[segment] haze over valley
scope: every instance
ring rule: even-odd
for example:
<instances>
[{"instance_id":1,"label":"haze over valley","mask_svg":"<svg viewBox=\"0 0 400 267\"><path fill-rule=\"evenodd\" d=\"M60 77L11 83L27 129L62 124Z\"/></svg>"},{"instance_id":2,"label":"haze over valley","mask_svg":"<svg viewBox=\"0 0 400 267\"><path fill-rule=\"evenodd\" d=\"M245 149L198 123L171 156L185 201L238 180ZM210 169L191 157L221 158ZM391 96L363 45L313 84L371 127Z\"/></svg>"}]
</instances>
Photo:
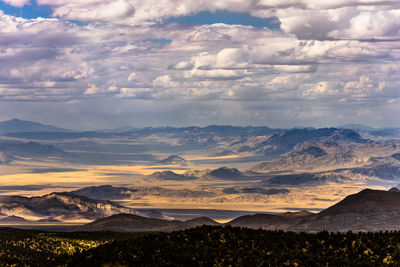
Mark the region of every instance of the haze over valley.
<instances>
[{"instance_id":1,"label":"haze over valley","mask_svg":"<svg viewBox=\"0 0 400 267\"><path fill-rule=\"evenodd\" d=\"M111 201L126 208L146 216L171 219L191 219L201 216L207 216L220 222L225 222L245 214L305 211L318 212L336 203L348 195L356 193L366 188L387 190L400 184L400 144L398 140L398 129L362 129L355 127L274 129L267 127L243 127L227 126L189 127L182 128L164 127L79 132L15 119L0 123L1 184L0 195L5 196L37 197L58 192L67 192L99 201ZM12 206L4 199L0 206L0 212L4 218L15 216L28 220L47 220L56 223L83 223L117 213L121 210L103 212L96 215L86 216L84 211L43 213L26 204Z\"/></svg>"}]
</instances>

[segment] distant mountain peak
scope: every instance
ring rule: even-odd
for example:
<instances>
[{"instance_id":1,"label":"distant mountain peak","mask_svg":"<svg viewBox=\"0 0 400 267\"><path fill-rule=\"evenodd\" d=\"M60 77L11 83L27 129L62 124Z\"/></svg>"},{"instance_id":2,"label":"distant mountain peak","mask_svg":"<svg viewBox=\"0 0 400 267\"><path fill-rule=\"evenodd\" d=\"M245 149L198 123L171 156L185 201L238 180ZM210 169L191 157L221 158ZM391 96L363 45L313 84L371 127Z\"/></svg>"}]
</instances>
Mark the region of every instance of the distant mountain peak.
<instances>
[{"instance_id":1,"label":"distant mountain peak","mask_svg":"<svg viewBox=\"0 0 400 267\"><path fill-rule=\"evenodd\" d=\"M7 224L24 223L30 222L29 221L22 217L17 216L13 215L12 215L4 218L2 218L0 219L0 223Z\"/></svg>"},{"instance_id":2,"label":"distant mountain peak","mask_svg":"<svg viewBox=\"0 0 400 267\"><path fill-rule=\"evenodd\" d=\"M302 211L292 212L286 212L279 214L280 216L289 217L301 217L313 215L315 214L306 210L300 210Z\"/></svg>"},{"instance_id":3,"label":"distant mountain peak","mask_svg":"<svg viewBox=\"0 0 400 267\"><path fill-rule=\"evenodd\" d=\"M394 187L393 187L387 191L392 192L400 192L400 190L398 188Z\"/></svg>"},{"instance_id":4,"label":"distant mountain peak","mask_svg":"<svg viewBox=\"0 0 400 267\"><path fill-rule=\"evenodd\" d=\"M326 209L318 214L319 217L328 216L335 214L351 213L355 215L362 215L374 213L378 214L383 213L387 211L393 212L400 213L400 208L398 204L400 200L400 194L392 194L398 192L397 189L387 191L381 190L376 190L367 188L363 190L358 193L348 196L341 201L334 205Z\"/></svg>"},{"instance_id":5,"label":"distant mountain peak","mask_svg":"<svg viewBox=\"0 0 400 267\"><path fill-rule=\"evenodd\" d=\"M189 180L194 180L198 178L196 177L191 175L183 174L178 174L172 171L168 170L169 171L163 171L155 172L150 175L147 176L147 179L164 180L174 180L178 181Z\"/></svg>"},{"instance_id":6,"label":"distant mountain peak","mask_svg":"<svg viewBox=\"0 0 400 267\"><path fill-rule=\"evenodd\" d=\"M208 174L214 177L223 179L238 178L242 178L246 176L236 168L220 167L220 168L213 170Z\"/></svg>"},{"instance_id":7,"label":"distant mountain peak","mask_svg":"<svg viewBox=\"0 0 400 267\"><path fill-rule=\"evenodd\" d=\"M158 164L173 165L179 165L186 166L188 162L187 160L182 157L178 155L171 155L161 160L157 161Z\"/></svg>"},{"instance_id":8,"label":"distant mountain peak","mask_svg":"<svg viewBox=\"0 0 400 267\"><path fill-rule=\"evenodd\" d=\"M219 225L219 223L208 217L204 216L195 218L185 221L187 224L191 224L196 226L207 225Z\"/></svg>"},{"instance_id":9,"label":"distant mountain peak","mask_svg":"<svg viewBox=\"0 0 400 267\"><path fill-rule=\"evenodd\" d=\"M0 141L0 153L4 154L0 158L0 160L3 162L12 161L16 157L20 156L21 157L37 158L46 157L61 157L65 155L64 151L55 147L51 145L43 145L39 143L33 142L31 141L26 143L12 142L4 142Z\"/></svg>"},{"instance_id":10,"label":"distant mountain peak","mask_svg":"<svg viewBox=\"0 0 400 267\"><path fill-rule=\"evenodd\" d=\"M21 132L69 132L69 130L50 125L46 125L41 123L30 121L21 120L16 118L6 121L0 122L0 132L10 133Z\"/></svg>"}]
</instances>

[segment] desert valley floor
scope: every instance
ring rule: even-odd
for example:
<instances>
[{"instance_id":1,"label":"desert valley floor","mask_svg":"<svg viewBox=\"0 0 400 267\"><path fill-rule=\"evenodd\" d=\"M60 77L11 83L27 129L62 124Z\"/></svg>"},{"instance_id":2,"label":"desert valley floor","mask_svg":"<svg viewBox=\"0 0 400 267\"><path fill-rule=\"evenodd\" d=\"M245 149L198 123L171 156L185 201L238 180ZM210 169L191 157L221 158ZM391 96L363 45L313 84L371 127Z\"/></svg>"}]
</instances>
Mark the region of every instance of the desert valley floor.
<instances>
[{"instance_id":1,"label":"desert valley floor","mask_svg":"<svg viewBox=\"0 0 400 267\"><path fill-rule=\"evenodd\" d=\"M273 129L266 127L245 127L221 126L174 128L170 127L118 129L82 132L76 132L32 122L12 120L0 124L0 195L25 197L42 196L57 192L71 192L91 199L112 201L129 209L133 209L154 217L186 220L201 216L206 216L222 223L247 214L263 213L292 212L304 210L318 212L336 203L351 194L357 193L366 188L387 190L400 184L400 142L397 138L400 132L397 128L383 129L363 128L357 125L334 128L309 128ZM0 205L0 212L3 217L16 216L31 221L41 221L45 223L87 223L102 216L89 216L79 212L70 214L59 212L47 213L23 204L12 206L3 201ZM117 212L109 210L107 216Z\"/></svg>"}]
</instances>

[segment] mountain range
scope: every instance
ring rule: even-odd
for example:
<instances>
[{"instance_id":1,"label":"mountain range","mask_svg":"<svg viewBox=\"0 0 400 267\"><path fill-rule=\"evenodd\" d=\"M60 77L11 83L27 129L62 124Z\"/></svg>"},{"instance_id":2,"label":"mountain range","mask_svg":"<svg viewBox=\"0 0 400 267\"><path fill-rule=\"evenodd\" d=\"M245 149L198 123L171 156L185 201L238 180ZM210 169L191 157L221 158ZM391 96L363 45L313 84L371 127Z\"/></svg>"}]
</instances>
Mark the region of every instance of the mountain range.
<instances>
[{"instance_id":1,"label":"mountain range","mask_svg":"<svg viewBox=\"0 0 400 267\"><path fill-rule=\"evenodd\" d=\"M319 130L311 127L307 128L275 129L264 126L259 126L255 127L249 126L245 127L237 126L231 126L209 125L211 126L201 127L194 126L177 128L175 127L152 127L138 128L130 126L113 129L109 129L90 131L86 131L80 132L89 135L95 133L104 135L101 136L116 135L127 133L134 133L141 136L161 133L168 134L192 134L193 136L220 135L226 136L265 135L271 134L284 131L290 131L292 140L296 140L297 132L307 131L314 132L314 138L319 135L322 137L330 131L320 131L317 133L313 130ZM79 137L79 132L72 132L71 130L41 123L32 121L22 120L15 118L10 120L0 122L0 133L33 133L38 132L43 133L53 133L60 137L60 133L66 134L70 133L72 138L76 133ZM367 135L370 137L382 138L393 137L398 137L400 133L400 128L394 127L375 128L360 124L345 124L332 129L351 129L363 135ZM188 141L196 141L188 135Z\"/></svg>"},{"instance_id":2,"label":"mountain range","mask_svg":"<svg viewBox=\"0 0 400 267\"><path fill-rule=\"evenodd\" d=\"M99 186L94 186L82 188L78 190L72 191L72 193L80 196L84 196L89 198L105 200L112 200L139 199L146 196L152 196L171 197L176 199L189 198L202 198L213 197L215 196L214 192L202 190L180 189L173 189L157 187L149 186L151 187L127 187L107 185L101 185Z\"/></svg>"},{"instance_id":3,"label":"mountain range","mask_svg":"<svg viewBox=\"0 0 400 267\"><path fill-rule=\"evenodd\" d=\"M184 229L204 225L220 225L213 220L206 217L197 218L185 221L175 220L167 220L162 214L147 210L136 210L122 206L110 201L92 199L72 193L66 192L62 193L52 193L44 196L28 198L22 197L6 197L0 200L0 211L2 216L0 223L12 225L41 223L90 222L69 230L78 231L168 231ZM317 213L313 213L306 211L271 214L258 214L241 216L224 224L237 227L258 228L273 230L280 229L294 231L365 231L400 230L400 190L395 187L387 191L367 189L355 194L348 196L334 205Z\"/></svg>"},{"instance_id":4,"label":"mountain range","mask_svg":"<svg viewBox=\"0 0 400 267\"><path fill-rule=\"evenodd\" d=\"M0 217L6 221L24 220L71 221L90 221L121 213L163 218L162 214L136 210L117 205L124 203L155 206L159 203L176 203L181 202L190 205L224 208L236 204L243 210L256 206L280 205L284 207L301 194L303 198L320 206L334 200L345 191L349 192L354 184L359 188L379 185L383 187L397 186L400 182L400 140L392 138L390 131L398 131L397 127L377 129L352 125L342 128L310 128L272 129L268 127L241 127L233 126L128 128L106 131L75 132L48 125L15 119L0 124L0 162L3 173L45 175L51 172L56 178L60 175L81 175L94 169L99 170L93 173L107 183L125 186L96 185L69 192L69 200L63 202L58 194L31 198L16 197L0 200ZM317 229L319 221L328 225L327 217L295 215L296 219L275 214L263 219L273 221L271 228L278 226L290 229ZM113 201L111 210L94 208L101 201ZM331 197L321 196L313 189L318 187L323 188L323 194ZM16 189L30 195L29 189L21 187ZM3 183L2 195L11 187ZM104 172L92 166L103 166ZM130 166L124 172L120 166ZM335 220L331 228L338 224Z\"/></svg>"},{"instance_id":5,"label":"mountain range","mask_svg":"<svg viewBox=\"0 0 400 267\"><path fill-rule=\"evenodd\" d=\"M390 139L386 142L373 140L372 134L360 129L320 128L273 129L266 127L247 127L227 126L187 127L177 128L171 127L135 128L120 132L95 131L85 132L73 132L57 127L15 119L10 121L0 123L0 163L5 164L15 161L19 157L25 157L39 161L43 158L55 156L61 163L100 165L114 164L119 165L131 164L132 162L145 161L149 165L178 165L182 167L211 163L224 162L263 162L254 166L253 171L275 171L299 169L332 168L339 168L357 166L366 162L368 153L372 157L389 156L389 153L376 153L382 151L387 151L391 144L393 153L399 153L400 149L394 149L397 143L389 144L395 141ZM188 155L198 150L214 157L234 155L231 159L205 160L188 161L178 154ZM155 155L159 153L175 153L161 159ZM241 178L239 174L231 173L232 177ZM118 144L108 145L118 139ZM135 140L134 145L126 140ZM216 177L223 178L218 173Z\"/></svg>"},{"instance_id":6,"label":"mountain range","mask_svg":"<svg viewBox=\"0 0 400 267\"><path fill-rule=\"evenodd\" d=\"M351 166L357 166L363 162L355 153L351 148L344 147L340 146L336 143L330 142L326 142L321 144L315 144L305 145L286 154L285 154L278 158L268 162L261 163L253 167L252 170L257 171L265 171L272 170L276 171L289 170L308 170L322 168L339 168Z\"/></svg>"},{"instance_id":7,"label":"mountain range","mask_svg":"<svg viewBox=\"0 0 400 267\"><path fill-rule=\"evenodd\" d=\"M271 230L306 231L310 232L326 230L331 231L369 231L392 230L400 230L400 207L398 204L400 200L400 190L395 187L387 191L366 189L356 194L350 195L336 204L318 213L312 213L307 211L293 212L288 212L277 214L263 214L247 215L239 217L225 224L236 227L244 227L257 229L260 228ZM119 214L97 220L93 222L77 228L80 231L163 231L169 231L183 229L203 225L217 225L216 222L208 218L199 218L187 221L172 221L146 218L135 215L123 214Z\"/></svg>"},{"instance_id":8,"label":"mountain range","mask_svg":"<svg viewBox=\"0 0 400 267\"><path fill-rule=\"evenodd\" d=\"M34 197L8 196L0 199L0 214L4 217L16 216L31 221L50 220L54 220L62 222L86 222L101 218L115 214L121 213L138 214L136 215L162 217L162 215L151 211L141 211L125 207L114 202L106 200L97 200L67 192L62 192L58 193L53 193L42 196Z\"/></svg>"},{"instance_id":9,"label":"mountain range","mask_svg":"<svg viewBox=\"0 0 400 267\"><path fill-rule=\"evenodd\" d=\"M196 170L187 171L182 174L178 174L172 171L165 171L155 172L151 174L146 176L146 179L150 181L153 180L173 180L178 181L193 180L201 178L229 180L252 179L251 174L246 174L241 172L235 168L221 167L216 169L208 169L200 171Z\"/></svg>"},{"instance_id":10,"label":"mountain range","mask_svg":"<svg viewBox=\"0 0 400 267\"><path fill-rule=\"evenodd\" d=\"M356 194L350 195L336 204L316 214L305 212L288 214L288 213L269 215L260 214L249 216L244 216L229 222L230 225L243 227L273 229L277 229L301 231L320 231L324 230L333 231L369 231L392 230L400 230L400 207L398 204L400 200L400 190L393 188L387 191L366 189Z\"/></svg>"}]
</instances>

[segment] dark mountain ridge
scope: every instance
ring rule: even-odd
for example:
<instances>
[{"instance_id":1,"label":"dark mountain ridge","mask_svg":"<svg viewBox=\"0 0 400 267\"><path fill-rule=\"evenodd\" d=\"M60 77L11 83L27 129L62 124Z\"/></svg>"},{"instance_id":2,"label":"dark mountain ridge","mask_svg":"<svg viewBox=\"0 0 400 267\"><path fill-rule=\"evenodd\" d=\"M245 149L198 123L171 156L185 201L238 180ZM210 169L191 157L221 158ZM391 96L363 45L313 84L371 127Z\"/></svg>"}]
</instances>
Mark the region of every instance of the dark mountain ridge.
<instances>
[{"instance_id":1,"label":"dark mountain ridge","mask_svg":"<svg viewBox=\"0 0 400 267\"><path fill-rule=\"evenodd\" d=\"M257 229L260 228L271 230L275 230L280 229L294 231L320 231L324 230L333 231L367 231L396 230L400 230L400 190L395 187L387 191L367 189L355 194L351 195L334 205L318 213L312 213L307 211L293 212L288 212L277 214L263 214L247 215L239 217L225 224L237 227L244 227ZM218 224L209 218L198 218L187 221L170 221L146 218L138 216L122 214L123 215L116 215L95 221L79 228L79 230L85 230L102 231L106 230L119 231L169 231L188 228L198 226L203 224L212 225Z\"/></svg>"},{"instance_id":2,"label":"dark mountain ridge","mask_svg":"<svg viewBox=\"0 0 400 267\"><path fill-rule=\"evenodd\" d=\"M215 169L209 172L209 175L220 179L240 179L245 177L245 175L237 169L235 168L219 167L221 168Z\"/></svg>"},{"instance_id":3,"label":"dark mountain ridge","mask_svg":"<svg viewBox=\"0 0 400 267\"><path fill-rule=\"evenodd\" d=\"M320 144L326 142L344 143L348 142L355 143L364 143L368 141L364 139L355 131L350 129L324 128L317 129L313 128L304 128L300 129L296 128L297 129L282 130L275 133L269 138L265 141L259 144L258 148L262 150L265 156L270 157L275 157L288 152L295 148L296 146L307 143L313 144L314 143Z\"/></svg>"},{"instance_id":4,"label":"dark mountain ridge","mask_svg":"<svg viewBox=\"0 0 400 267\"><path fill-rule=\"evenodd\" d=\"M160 172L155 172L152 174L147 176L148 179L161 180L173 180L178 181L193 180L197 179L197 177L189 175L183 174L178 174L172 171L162 171Z\"/></svg>"},{"instance_id":5,"label":"dark mountain ridge","mask_svg":"<svg viewBox=\"0 0 400 267\"><path fill-rule=\"evenodd\" d=\"M135 215L129 214L118 214L105 218L103 218L77 228L74 230L81 231L115 231L130 232L165 231L169 231L180 230L190 228L203 225L220 225L212 219L206 217L202 217L189 220L185 221L175 220L170 221L161 219L151 218L147 218Z\"/></svg>"},{"instance_id":6,"label":"dark mountain ridge","mask_svg":"<svg viewBox=\"0 0 400 267\"><path fill-rule=\"evenodd\" d=\"M183 198L210 197L214 197L216 194L210 191L201 190L179 189L170 189L158 187L121 187L109 185L102 185L98 186L94 186L82 188L71 192L77 195L84 196L95 199L112 200L134 199L146 196L161 196L177 198Z\"/></svg>"},{"instance_id":7,"label":"dark mountain ridge","mask_svg":"<svg viewBox=\"0 0 400 267\"><path fill-rule=\"evenodd\" d=\"M155 172L151 174L146 176L146 178L152 180L152 179L157 180L172 180L179 181L190 180L194 180L200 178L228 180L249 179L253 176L243 173L235 168L222 167L215 169L208 169L201 171L191 170L193 171L188 171L183 174L178 174L172 171L165 171Z\"/></svg>"},{"instance_id":8,"label":"dark mountain ridge","mask_svg":"<svg viewBox=\"0 0 400 267\"><path fill-rule=\"evenodd\" d=\"M55 147L51 145L45 145L31 141L26 143L16 142L0 142L0 152L10 155L14 156L31 157L35 156L36 157L44 157L55 156L60 157L65 155L64 151Z\"/></svg>"},{"instance_id":9,"label":"dark mountain ridge","mask_svg":"<svg viewBox=\"0 0 400 267\"><path fill-rule=\"evenodd\" d=\"M255 171L271 171L294 170L306 170L328 168L341 168L351 166L357 166L361 161L356 154L351 148L341 146L334 142L325 142L321 144L310 144L298 145L291 151L274 160L258 164L251 169Z\"/></svg>"},{"instance_id":10,"label":"dark mountain ridge","mask_svg":"<svg viewBox=\"0 0 400 267\"><path fill-rule=\"evenodd\" d=\"M355 194L347 196L346 198L334 205L316 214L304 212L299 216L286 217L282 214L267 215L265 214L258 214L250 216L242 216L228 223L233 226L247 227L252 228L277 229L301 231L320 231L324 230L335 231L367 231L396 230L400 230L400 190L393 188L387 191L367 189Z\"/></svg>"},{"instance_id":11,"label":"dark mountain ridge","mask_svg":"<svg viewBox=\"0 0 400 267\"><path fill-rule=\"evenodd\" d=\"M50 125L45 125L37 122L27 121L16 119L12 119L12 120L0 122L0 132L6 133L25 132L67 132L70 130L64 129Z\"/></svg>"},{"instance_id":12,"label":"dark mountain ridge","mask_svg":"<svg viewBox=\"0 0 400 267\"><path fill-rule=\"evenodd\" d=\"M178 155L171 155L166 158L163 159L156 162L158 164L169 165L176 164L184 166L187 166L188 162L187 160L186 160L182 157Z\"/></svg>"}]
</instances>

